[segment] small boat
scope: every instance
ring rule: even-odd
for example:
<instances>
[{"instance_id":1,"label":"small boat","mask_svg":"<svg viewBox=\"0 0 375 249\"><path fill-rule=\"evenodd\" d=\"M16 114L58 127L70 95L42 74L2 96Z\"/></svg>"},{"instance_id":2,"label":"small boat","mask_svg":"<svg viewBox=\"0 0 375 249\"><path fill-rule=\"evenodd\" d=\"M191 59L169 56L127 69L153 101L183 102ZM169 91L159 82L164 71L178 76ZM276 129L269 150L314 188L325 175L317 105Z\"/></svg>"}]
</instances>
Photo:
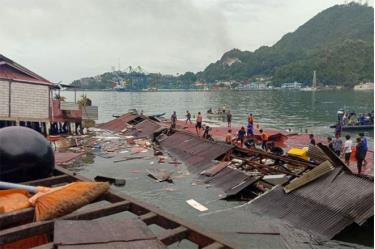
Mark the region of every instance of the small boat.
<instances>
[{"instance_id":1,"label":"small boat","mask_svg":"<svg viewBox=\"0 0 375 249\"><path fill-rule=\"evenodd\" d=\"M373 112L365 114L361 114L359 118L357 120L357 114L353 111L347 111L344 109L339 109L337 113L338 121L339 119L342 125L341 129L344 131L365 130L371 130L374 128L373 119ZM329 127L332 128L336 128L337 124L334 124Z\"/></svg>"},{"instance_id":2,"label":"small boat","mask_svg":"<svg viewBox=\"0 0 375 249\"><path fill-rule=\"evenodd\" d=\"M363 130L371 130L375 127L374 126L373 124L369 124L365 125L346 125L342 126L342 130L345 131ZM331 125L330 128L336 128L336 125Z\"/></svg>"}]
</instances>

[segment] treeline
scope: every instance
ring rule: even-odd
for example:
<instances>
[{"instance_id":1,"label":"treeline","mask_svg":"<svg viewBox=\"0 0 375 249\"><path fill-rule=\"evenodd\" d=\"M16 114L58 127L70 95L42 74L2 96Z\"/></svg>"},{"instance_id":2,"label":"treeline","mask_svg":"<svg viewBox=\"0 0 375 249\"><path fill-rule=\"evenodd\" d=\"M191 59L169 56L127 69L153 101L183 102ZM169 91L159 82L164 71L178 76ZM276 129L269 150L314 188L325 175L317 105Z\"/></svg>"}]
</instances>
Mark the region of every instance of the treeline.
<instances>
[{"instance_id":1,"label":"treeline","mask_svg":"<svg viewBox=\"0 0 375 249\"><path fill-rule=\"evenodd\" d=\"M339 85L350 87L363 81L373 81L374 74L373 70L374 64L374 39L373 35L374 25L374 12L372 7L355 3L336 5L323 11L298 28L295 32L286 34L272 47L263 46L253 52L234 49L225 53L219 61L210 64L201 72L196 73L188 72L181 75L165 75L152 73L147 75L147 80L149 87L166 88L176 88L187 89L195 87L194 82L201 81L212 83L223 80L246 81L251 81L261 77L269 79L276 85L286 82L292 82L296 81L306 84L311 84L313 71L317 70L317 82L327 85ZM116 83L130 78L128 73L118 71L105 73L99 76L86 78L72 82L73 84L85 88L97 89L110 88Z\"/></svg>"},{"instance_id":2,"label":"treeline","mask_svg":"<svg viewBox=\"0 0 375 249\"><path fill-rule=\"evenodd\" d=\"M318 71L318 81L324 84L335 84L347 86L351 86L361 81L373 81L373 27L374 20L372 7L355 3L344 5L336 5L320 13L292 33L288 33L272 47L262 47L252 52L235 49L225 53L221 59L215 63L211 63L203 72L198 73L198 77L209 82L217 80L241 80L263 76L271 76L274 84L297 81L307 84L311 83L313 70Z\"/></svg>"}]
</instances>

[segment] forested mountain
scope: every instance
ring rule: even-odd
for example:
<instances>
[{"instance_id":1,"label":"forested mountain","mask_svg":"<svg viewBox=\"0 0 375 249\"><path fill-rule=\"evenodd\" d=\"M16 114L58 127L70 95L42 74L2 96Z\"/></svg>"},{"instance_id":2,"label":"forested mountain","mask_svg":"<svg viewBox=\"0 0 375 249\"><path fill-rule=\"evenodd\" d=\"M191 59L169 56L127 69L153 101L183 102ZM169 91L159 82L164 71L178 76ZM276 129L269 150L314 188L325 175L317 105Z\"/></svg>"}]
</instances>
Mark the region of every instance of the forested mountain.
<instances>
[{"instance_id":1,"label":"forested mountain","mask_svg":"<svg viewBox=\"0 0 375 249\"><path fill-rule=\"evenodd\" d=\"M325 84L336 84L350 86L356 84L360 81L373 80L373 41L374 15L372 7L355 3L337 5L323 11L298 28L295 32L286 34L272 47L261 47L253 52L234 49L224 54L220 60L211 64L202 72L198 73L197 77L210 82L217 80L242 80L259 76L272 76L272 82L276 84L283 82L297 81L310 84L313 70L317 71L319 82Z\"/></svg>"},{"instance_id":2,"label":"forested mountain","mask_svg":"<svg viewBox=\"0 0 375 249\"><path fill-rule=\"evenodd\" d=\"M186 89L195 87L193 83L198 80L210 83L222 80L254 80L259 77L270 79L272 83L276 85L286 82L298 81L307 85L311 84L313 71L316 70L318 83L332 85L339 85L350 87L362 81L373 81L374 73L374 38L373 34L374 26L374 11L372 7L356 3L351 3L342 5L336 5L319 13L296 30L283 36L277 43L270 47L262 46L253 52L234 49L227 52L217 61L209 65L201 72L195 73L187 72L178 76L169 75L136 73L137 77L145 77L149 87ZM85 78L74 81L73 84L85 88L97 89L104 88L110 88L118 82L127 82L133 78L133 73L118 71L103 74L98 76Z\"/></svg>"}]
</instances>

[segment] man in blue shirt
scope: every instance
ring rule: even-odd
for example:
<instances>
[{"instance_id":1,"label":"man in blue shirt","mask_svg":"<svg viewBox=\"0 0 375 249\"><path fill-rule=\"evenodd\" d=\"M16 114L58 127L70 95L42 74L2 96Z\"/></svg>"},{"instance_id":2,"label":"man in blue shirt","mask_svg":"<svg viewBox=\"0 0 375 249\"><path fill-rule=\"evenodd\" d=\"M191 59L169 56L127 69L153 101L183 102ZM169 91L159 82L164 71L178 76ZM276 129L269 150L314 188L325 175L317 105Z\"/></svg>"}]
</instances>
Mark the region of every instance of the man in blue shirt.
<instances>
[{"instance_id":1,"label":"man in blue shirt","mask_svg":"<svg viewBox=\"0 0 375 249\"><path fill-rule=\"evenodd\" d=\"M364 145L364 166L368 165L367 164L367 162L365 158L366 156L366 154L368 150L368 141L364 133L362 132L360 133L359 134L360 138Z\"/></svg>"},{"instance_id":2,"label":"man in blue shirt","mask_svg":"<svg viewBox=\"0 0 375 249\"><path fill-rule=\"evenodd\" d=\"M357 142L356 149L355 158L356 156L357 164L358 174L361 174L362 164L364 160L366 153L364 140L363 142L359 136L356 141Z\"/></svg>"}]
</instances>

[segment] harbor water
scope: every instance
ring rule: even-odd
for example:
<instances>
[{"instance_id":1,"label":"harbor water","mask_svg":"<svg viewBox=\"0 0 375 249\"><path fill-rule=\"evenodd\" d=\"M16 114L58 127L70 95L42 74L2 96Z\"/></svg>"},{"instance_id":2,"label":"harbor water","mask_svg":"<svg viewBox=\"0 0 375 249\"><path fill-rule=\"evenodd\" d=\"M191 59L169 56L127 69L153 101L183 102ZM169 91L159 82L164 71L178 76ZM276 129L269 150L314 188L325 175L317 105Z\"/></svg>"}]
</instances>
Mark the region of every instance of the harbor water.
<instances>
[{"instance_id":1,"label":"harbor water","mask_svg":"<svg viewBox=\"0 0 375 249\"><path fill-rule=\"evenodd\" d=\"M233 121L238 125L246 123L247 114L251 112L255 115L255 123L267 128L290 129L297 131L308 129L309 132L324 136L333 134L333 130L328 127L335 122L337 110L344 107L359 113L371 112L373 108L373 92L335 91L308 92L290 91L254 91L190 92L124 92L102 91L77 92L77 98L84 93L91 99L93 104L99 107L99 123L113 119L112 115L122 114L133 108L143 110L145 114L152 114L165 113L168 118L173 111L177 112L178 118L183 119L187 109L194 114L199 111L204 114L210 108L216 109L225 106L233 112ZM130 150L121 152L112 158L105 158L93 154L85 155L67 168L91 179L98 175L127 179L127 184L123 187L113 187L119 191L128 194L211 231L221 235L227 240L231 240L245 248L261 248L268 249L277 244L286 249L284 240L279 236L241 234L240 231L248 231L248 224L257 223L261 226L266 216L250 214L249 207L245 201L231 201L221 200L223 192L215 187L205 184L194 175L190 173L184 164L173 165L168 163L162 164L158 163L151 150L139 154L149 159L115 163L115 161L129 155ZM163 182L158 182L148 176L148 170L162 169L172 173L173 183ZM205 212L200 212L185 203L190 199L194 199L209 209ZM184 240L172 248L197 248ZM67 97L67 101L74 101L74 92L66 91L61 94ZM366 244L369 242L359 242L354 238L345 239L352 242ZM368 133L369 139L373 142L373 134ZM262 227L268 231L269 227ZM155 227L154 232L158 233Z\"/></svg>"},{"instance_id":2,"label":"harbor water","mask_svg":"<svg viewBox=\"0 0 375 249\"><path fill-rule=\"evenodd\" d=\"M343 108L354 111L358 114L370 112L374 110L374 91L355 91L349 90L308 92L302 91L274 90L272 91L233 91L199 92L127 92L105 91L93 91L77 92L77 98L83 93L87 95L99 109L99 123L111 120L113 114L122 114L133 108L143 110L145 114L156 114L165 112L168 118L175 110L179 119L185 118L186 109L190 111L193 115L200 111L205 116L206 111L211 107L214 111L224 106L232 111L233 123L239 125L246 124L246 118L249 113L255 114L255 123L266 128L275 128L283 130L290 129L296 132L306 131L323 136L333 135L333 130L328 127L336 122L338 109ZM74 92L67 91L62 94L67 97L67 101L74 101ZM373 132L366 133L372 140Z\"/></svg>"}]
</instances>

